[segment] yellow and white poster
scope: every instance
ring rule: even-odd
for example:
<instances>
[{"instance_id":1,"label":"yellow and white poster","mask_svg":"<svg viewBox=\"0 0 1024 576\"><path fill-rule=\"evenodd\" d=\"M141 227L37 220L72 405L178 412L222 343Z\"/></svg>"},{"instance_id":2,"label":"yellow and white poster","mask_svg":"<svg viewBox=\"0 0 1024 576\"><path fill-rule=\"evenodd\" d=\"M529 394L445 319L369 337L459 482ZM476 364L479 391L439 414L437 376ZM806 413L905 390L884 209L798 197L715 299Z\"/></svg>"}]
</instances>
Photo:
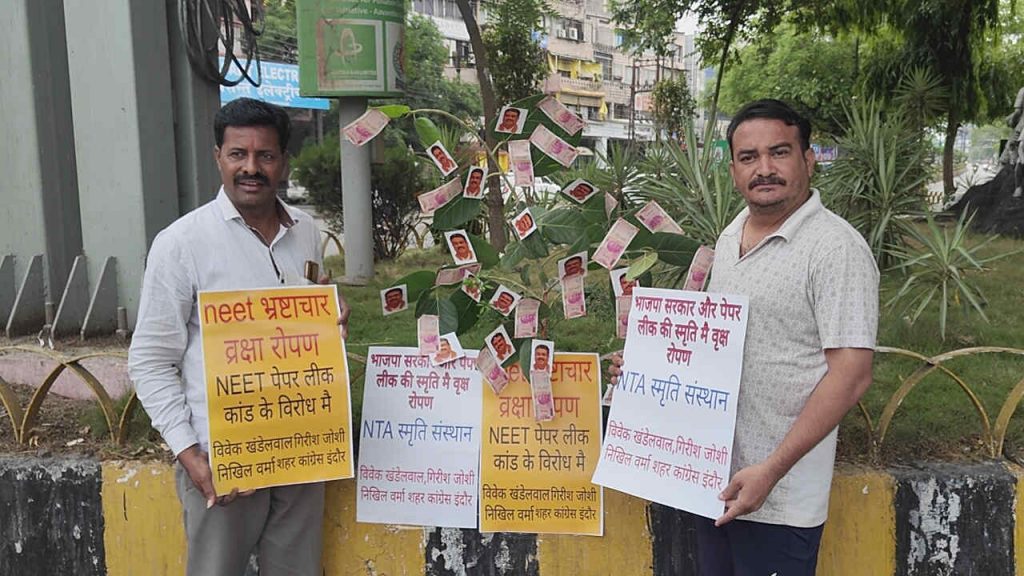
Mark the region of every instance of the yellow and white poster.
<instances>
[{"instance_id":1,"label":"yellow and white poster","mask_svg":"<svg viewBox=\"0 0 1024 576\"><path fill-rule=\"evenodd\" d=\"M480 507L480 532L515 532L603 535L603 489L590 482L599 458L601 441L600 367L598 354L588 353L555 353L551 381L555 419L538 423L533 414L531 388L516 364L509 369L510 383L498 396L489 390L484 390Z\"/></svg>"},{"instance_id":2,"label":"yellow and white poster","mask_svg":"<svg viewBox=\"0 0 1024 576\"><path fill-rule=\"evenodd\" d=\"M232 491L353 477L350 392L346 354L337 320L339 313L336 286L303 286L257 290L199 292L199 305L210 428L210 463L217 494L224 494Z\"/></svg>"}]
</instances>

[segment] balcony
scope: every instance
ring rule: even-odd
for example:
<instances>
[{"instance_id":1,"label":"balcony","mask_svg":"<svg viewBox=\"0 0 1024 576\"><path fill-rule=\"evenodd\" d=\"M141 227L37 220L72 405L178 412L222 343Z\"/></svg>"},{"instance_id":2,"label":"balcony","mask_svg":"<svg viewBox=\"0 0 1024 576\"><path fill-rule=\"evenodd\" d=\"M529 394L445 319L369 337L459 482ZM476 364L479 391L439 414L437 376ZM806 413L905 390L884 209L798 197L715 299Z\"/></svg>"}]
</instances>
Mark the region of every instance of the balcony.
<instances>
[{"instance_id":1,"label":"balcony","mask_svg":"<svg viewBox=\"0 0 1024 576\"><path fill-rule=\"evenodd\" d=\"M548 86L553 91L564 92L597 97L605 95L603 83L599 81L567 78L555 75L549 77Z\"/></svg>"}]
</instances>

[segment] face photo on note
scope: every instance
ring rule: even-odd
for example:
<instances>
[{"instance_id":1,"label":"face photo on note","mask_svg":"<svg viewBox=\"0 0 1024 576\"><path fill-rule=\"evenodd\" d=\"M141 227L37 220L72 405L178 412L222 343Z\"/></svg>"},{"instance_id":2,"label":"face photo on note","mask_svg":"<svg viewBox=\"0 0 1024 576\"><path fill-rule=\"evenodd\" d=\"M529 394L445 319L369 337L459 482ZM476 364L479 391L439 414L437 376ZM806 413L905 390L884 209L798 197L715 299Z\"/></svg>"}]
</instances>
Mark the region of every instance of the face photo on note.
<instances>
[{"instance_id":1,"label":"face photo on note","mask_svg":"<svg viewBox=\"0 0 1024 576\"><path fill-rule=\"evenodd\" d=\"M455 264L459 265L475 263L477 259L474 249L465 230L454 230L445 233L447 243Z\"/></svg>"},{"instance_id":2,"label":"face photo on note","mask_svg":"<svg viewBox=\"0 0 1024 576\"><path fill-rule=\"evenodd\" d=\"M638 279L628 280L626 276L629 268L621 268L610 271L611 284L616 297L625 296L631 296L634 288L640 286Z\"/></svg>"},{"instance_id":3,"label":"face photo on note","mask_svg":"<svg viewBox=\"0 0 1024 576\"><path fill-rule=\"evenodd\" d=\"M507 360L513 355L514 351L512 340L503 326L499 325L496 329L486 336L485 343L499 364L503 364Z\"/></svg>"},{"instance_id":4,"label":"face photo on note","mask_svg":"<svg viewBox=\"0 0 1024 576\"><path fill-rule=\"evenodd\" d=\"M544 372L551 374L553 365L554 345L554 341L540 340L534 339L531 345L531 372Z\"/></svg>"},{"instance_id":5,"label":"face photo on note","mask_svg":"<svg viewBox=\"0 0 1024 576\"><path fill-rule=\"evenodd\" d=\"M477 166L470 169L467 174L463 194L465 198L475 199L482 198L485 184L487 171L486 168Z\"/></svg>"},{"instance_id":6,"label":"face photo on note","mask_svg":"<svg viewBox=\"0 0 1024 576\"><path fill-rule=\"evenodd\" d=\"M527 110L525 109L506 106L499 111L498 118L498 122L495 128L495 132L511 134L521 134L527 118Z\"/></svg>"},{"instance_id":7,"label":"face photo on note","mask_svg":"<svg viewBox=\"0 0 1024 576\"><path fill-rule=\"evenodd\" d=\"M455 332L451 332L440 336L438 346L438 350L431 359L433 366L439 366L465 356L465 352L460 343Z\"/></svg>"},{"instance_id":8,"label":"face photo on note","mask_svg":"<svg viewBox=\"0 0 1024 576\"><path fill-rule=\"evenodd\" d=\"M408 309L407 289L407 285L404 284L384 289L380 291L380 295L383 315L386 316Z\"/></svg>"},{"instance_id":9,"label":"face photo on note","mask_svg":"<svg viewBox=\"0 0 1024 576\"><path fill-rule=\"evenodd\" d=\"M508 316L518 303L522 296L512 291L500 284L488 304L504 316Z\"/></svg>"}]
</instances>

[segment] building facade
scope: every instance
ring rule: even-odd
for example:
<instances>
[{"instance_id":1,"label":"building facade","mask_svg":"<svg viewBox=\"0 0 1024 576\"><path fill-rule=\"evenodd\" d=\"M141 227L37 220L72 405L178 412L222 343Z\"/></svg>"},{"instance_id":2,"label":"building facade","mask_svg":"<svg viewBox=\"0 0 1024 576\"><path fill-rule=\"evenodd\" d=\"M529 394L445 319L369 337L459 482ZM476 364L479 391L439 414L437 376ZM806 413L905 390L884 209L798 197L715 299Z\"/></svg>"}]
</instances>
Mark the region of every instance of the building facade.
<instances>
[{"instance_id":1,"label":"building facade","mask_svg":"<svg viewBox=\"0 0 1024 576\"><path fill-rule=\"evenodd\" d=\"M587 121L583 136L583 146L605 154L610 141L650 141L655 139L655 131L651 117L651 93L657 80L685 74L694 97L699 99L710 76L702 67L695 43L695 36L678 32L674 34L668 57L658 59L651 54L633 55L623 49L621 32L613 21L608 0L550 0L549 5L555 14L544 18L538 40L546 51L549 74L542 87L545 92L552 94ZM477 82L469 36L455 0L413 0L413 11L433 19L448 44L450 59L446 74L472 82ZM473 3L478 21L485 27L487 22L487 3ZM695 119L699 131L703 126L703 116Z\"/></svg>"}]
</instances>

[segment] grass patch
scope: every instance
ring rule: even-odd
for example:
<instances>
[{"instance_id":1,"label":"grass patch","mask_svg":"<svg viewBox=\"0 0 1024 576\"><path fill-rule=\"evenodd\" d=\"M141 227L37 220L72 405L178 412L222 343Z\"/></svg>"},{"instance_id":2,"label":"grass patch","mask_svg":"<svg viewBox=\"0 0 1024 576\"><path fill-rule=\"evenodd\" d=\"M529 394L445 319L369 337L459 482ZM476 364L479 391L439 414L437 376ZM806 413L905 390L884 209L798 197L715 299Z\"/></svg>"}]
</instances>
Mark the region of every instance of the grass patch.
<instances>
[{"instance_id":1,"label":"grass patch","mask_svg":"<svg viewBox=\"0 0 1024 576\"><path fill-rule=\"evenodd\" d=\"M883 310L878 339L880 345L911 350L927 357L965 347L996 346L1024 349L1024 252L992 263L988 272L970 274L987 298L985 308L991 322L986 324L979 316L962 314L959 307L950 311L945 342L939 336L937 312L928 309L912 327L902 316ZM982 421L967 395L947 376L936 370L917 385L896 411L880 452L882 463L926 459L983 459L989 454L982 442ZM410 272L423 269L435 269L449 260L446 250L436 248L408 251L395 262L377 263L375 280L366 287L343 286L341 290L353 308L348 345L349 352L364 355L370 345L415 346L417 328L412 310L384 319L380 310L379 291ZM602 354L622 348L622 342L614 337L614 303L606 274L597 271L587 276L587 318L553 322L550 327L558 349ZM993 424L1009 392L1024 376L1024 357L1005 354L981 354L955 359L943 364L971 386ZM891 354L877 354L874 384L862 401L875 427L893 394L921 363ZM840 429L839 457L846 461L869 462L870 449L865 422L858 409L848 414ZM459 338L467 349L482 348L484 336L500 321L496 312L486 310L473 330ZM1010 458L1024 460L1024 418L1017 416L1010 421L1004 453ZM352 364L354 422L360 421L364 366ZM980 254L986 256L1024 249L1024 241L1003 238L990 243ZM897 272L883 276L883 302L902 282ZM344 270L343 258L331 257L326 264L334 271ZM986 237L975 234L971 242L982 242Z\"/></svg>"}]
</instances>

